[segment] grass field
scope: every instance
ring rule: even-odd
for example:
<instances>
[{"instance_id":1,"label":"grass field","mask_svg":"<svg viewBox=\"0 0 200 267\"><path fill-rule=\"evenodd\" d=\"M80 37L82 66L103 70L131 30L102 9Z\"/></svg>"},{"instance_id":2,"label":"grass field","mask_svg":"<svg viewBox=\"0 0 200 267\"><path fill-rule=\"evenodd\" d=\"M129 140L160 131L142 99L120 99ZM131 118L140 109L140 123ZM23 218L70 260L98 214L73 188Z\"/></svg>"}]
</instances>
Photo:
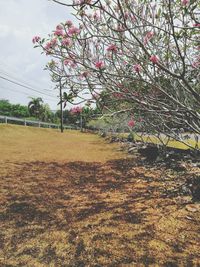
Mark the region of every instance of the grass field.
<instances>
[{"instance_id":1,"label":"grass field","mask_svg":"<svg viewBox=\"0 0 200 267\"><path fill-rule=\"evenodd\" d=\"M147 134L142 135L142 138L141 135L139 133L135 133L134 136L135 141L141 141L147 143L151 143L155 144L164 145L168 147L176 148L178 149L185 150L198 147L199 149L200 147L200 142L197 143L194 139L195 138L189 138L184 140L185 144L182 142L174 140L173 139L163 135L162 137L162 141L157 137L153 135ZM119 137L126 138L128 137L129 133L121 133L120 132Z\"/></svg>"},{"instance_id":2,"label":"grass field","mask_svg":"<svg viewBox=\"0 0 200 267\"><path fill-rule=\"evenodd\" d=\"M117 146L115 144L111 145L106 144L101 138L96 135L93 135L85 133L82 134L78 131L72 130L68 130L61 134L58 130L11 125L6 125L2 124L0 127L1 160L20 161L79 161L79 160L88 162L95 161L104 162L110 159L116 159L122 157L122 153L116 151Z\"/></svg>"},{"instance_id":3,"label":"grass field","mask_svg":"<svg viewBox=\"0 0 200 267\"><path fill-rule=\"evenodd\" d=\"M191 198L174 193L180 189L181 183L185 176L190 175L200 174L199 169L188 166L187 173L177 173L170 169L141 165L141 160L135 157L131 158L120 152L117 145L108 144L102 139L95 135L69 131L62 134L55 130L9 125L0 125L0 148L1 154L0 165L0 266L7 267L17 266L38 267L95 266L93 267L137 266L200 266L200 204L191 204Z\"/></svg>"}]
</instances>

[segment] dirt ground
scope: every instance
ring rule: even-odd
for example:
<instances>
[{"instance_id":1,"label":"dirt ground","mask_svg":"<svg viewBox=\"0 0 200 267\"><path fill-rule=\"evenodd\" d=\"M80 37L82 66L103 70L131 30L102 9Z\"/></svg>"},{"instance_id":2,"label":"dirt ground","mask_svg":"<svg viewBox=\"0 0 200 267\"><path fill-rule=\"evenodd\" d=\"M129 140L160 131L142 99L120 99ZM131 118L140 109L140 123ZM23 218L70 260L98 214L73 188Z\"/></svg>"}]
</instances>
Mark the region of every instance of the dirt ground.
<instances>
[{"instance_id":1,"label":"dirt ground","mask_svg":"<svg viewBox=\"0 0 200 267\"><path fill-rule=\"evenodd\" d=\"M39 267L80 266L166 266L170 267L181 266L200 266L200 203L193 203L188 193L183 194L182 188L186 177L200 174L199 168L187 166L187 171L178 172L162 167L150 166L137 157L126 157L125 153L120 153L117 146L108 144L98 137L93 135L77 133L67 133L62 137L52 130L43 130L14 126L0 126L0 149L1 153L0 180L0 266L6 267L17 266ZM49 151L44 153L44 146ZM68 137L67 141L62 139Z\"/></svg>"}]
</instances>

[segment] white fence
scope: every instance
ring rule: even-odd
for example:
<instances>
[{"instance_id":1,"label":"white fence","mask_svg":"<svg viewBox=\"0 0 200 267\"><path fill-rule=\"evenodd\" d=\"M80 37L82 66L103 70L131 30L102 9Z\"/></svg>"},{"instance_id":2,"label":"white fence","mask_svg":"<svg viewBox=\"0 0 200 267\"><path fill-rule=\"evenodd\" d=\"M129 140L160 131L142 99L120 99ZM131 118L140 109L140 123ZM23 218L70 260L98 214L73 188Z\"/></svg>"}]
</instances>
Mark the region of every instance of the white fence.
<instances>
[{"instance_id":1,"label":"white fence","mask_svg":"<svg viewBox=\"0 0 200 267\"><path fill-rule=\"evenodd\" d=\"M40 121L36 121L19 118L6 116L0 116L0 122L3 123L11 123L18 124L26 126L45 127L43 128L60 128L60 125L51 123L48 123ZM72 129L73 127L68 126L64 126L65 129L69 128Z\"/></svg>"}]
</instances>

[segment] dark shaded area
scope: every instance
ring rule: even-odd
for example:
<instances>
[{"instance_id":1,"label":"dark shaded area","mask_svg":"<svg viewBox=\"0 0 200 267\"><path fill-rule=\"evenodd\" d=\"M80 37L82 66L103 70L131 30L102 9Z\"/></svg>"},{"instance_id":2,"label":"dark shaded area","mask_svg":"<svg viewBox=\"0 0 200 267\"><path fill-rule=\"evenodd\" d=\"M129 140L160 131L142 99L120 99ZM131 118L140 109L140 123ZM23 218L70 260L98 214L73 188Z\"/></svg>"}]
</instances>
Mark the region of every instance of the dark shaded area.
<instances>
[{"instance_id":1,"label":"dark shaded area","mask_svg":"<svg viewBox=\"0 0 200 267\"><path fill-rule=\"evenodd\" d=\"M6 194L2 195L2 203L0 211L0 226L2 230L0 237L0 247L9 256L15 254L17 259L24 256L30 256L46 266L53 264L57 266L122 266L126 264L132 264L146 266L160 264L160 260L149 245L151 240L157 240L170 247L174 253L171 257L166 259L164 251L161 252L163 259L162 266L180 266L177 262L185 264L194 264L188 252L182 260L182 255L191 241L189 236L187 241L180 242L179 236L175 236L171 243L158 237L156 225L158 221L164 217L168 219L169 213L182 208L191 202L175 203L178 198L193 195L193 200L197 200L199 196L199 176L191 180L183 172L172 175L171 169L163 168L161 173L160 165L152 171L149 161L144 166L144 159L139 157L135 160L129 159L113 160L104 164L79 162L61 163L53 162L49 163L41 162L35 162L19 165L14 173L4 178ZM41 236L49 236L55 232L59 235L60 230L64 236L59 237L62 243L62 253L58 254L59 246L51 241L43 247L38 246L42 240ZM30 247L22 247L28 240L41 240ZM189 233L193 221L189 220L189 229L182 227L181 232ZM189 191L185 190L184 185L188 185ZM137 249L141 249L138 257L137 253ZM135 235L129 237L133 230ZM9 231L11 236L6 236Z\"/></svg>"},{"instance_id":2,"label":"dark shaded area","mask_svg":"<svg viewBox=\"0 0 200 267\"><path fill-rule=\"evenodd\" d=\"M22 227L26 224L35 220L38 221L42 222L43 221L47 221L51 219L51 218L48 212L44 211L41 211L34 206L34 205L27 202L15 202L11 204L10 204L6 210L5 212L1 213L0 218L0 220L11 220L9 221L15 220L17 228L18 227Z\"/></svg>"},{"instance_id":3,"label":"dark shaded area","mask_svg":"<svg viewBox=\"0 0 200 267\"><path fill-rule=\"evenodd\" d=\"M51 245L48 245L43 253L43 255L40 259L40 261L45 263L50 264L52 261L57 259L57 255L55 251L55 247L54 249Z\"/></svg>"},{"instance_id":4,"label":"dark shaded area","mask_svg":"<svg viewBox=\"0 0 200 267\"><path fill-rule=\"evenodd\" d=\"M140 224L142 221L142 217L143 217L141 213L125 213L125 214L114 216L111 218L114 220L120 221L124 221L128 223L135 224Z\"/></svg>"},{"instance_id":5,"label":"dark shaded area","mask_svg":"<svg viewBox=\"0 0 200 267\"><path fill-rule=\"evenodd\" d=\"M157 158L159 155L159 148L157 146L153 145L149 145L147 146L146 146L142 148L138 148L138 153L139 153L149 162L154 162Z\"/></svg>"},{"instance_id":6,"label":"dark shaded area","mask_svg":"<svg viewBox=\"0 0 200 267\"><path fill-rule=\"evenodd\" d=\"M195 176L193 177L189 177L187 180L187 185L189 188L192 194L193 200L195 203L196 201L199 202L200 200L200 176L195 177Z\"/></svg>"}]
</instances>

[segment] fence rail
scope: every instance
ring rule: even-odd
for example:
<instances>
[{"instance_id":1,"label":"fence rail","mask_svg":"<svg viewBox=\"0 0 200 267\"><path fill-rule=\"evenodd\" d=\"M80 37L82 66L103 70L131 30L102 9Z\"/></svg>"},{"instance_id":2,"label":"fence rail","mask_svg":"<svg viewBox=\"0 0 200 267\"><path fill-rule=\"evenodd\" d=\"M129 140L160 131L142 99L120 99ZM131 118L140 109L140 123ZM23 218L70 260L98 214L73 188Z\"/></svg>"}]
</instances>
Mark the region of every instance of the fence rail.
<instances>
[{"instance_id":1,"label":"fence rail","mask_svg":"<svg viewBox=\"0 0 200 267\"><path fill-rule=\"evenodd\" d=\"M18 125L20 121L21 122L20 124L25 126L33 126L47 128L60 128L60 125L58 124L49 123L40 121L36 121L25 119L13 117L5 116L0 115L0 123L6 123L6 124L10 122ZM73 129L76 127L68 126L64 126L64 129ZM17 123L14 122L19 122Z\"/></svg>"}]
</instances>

